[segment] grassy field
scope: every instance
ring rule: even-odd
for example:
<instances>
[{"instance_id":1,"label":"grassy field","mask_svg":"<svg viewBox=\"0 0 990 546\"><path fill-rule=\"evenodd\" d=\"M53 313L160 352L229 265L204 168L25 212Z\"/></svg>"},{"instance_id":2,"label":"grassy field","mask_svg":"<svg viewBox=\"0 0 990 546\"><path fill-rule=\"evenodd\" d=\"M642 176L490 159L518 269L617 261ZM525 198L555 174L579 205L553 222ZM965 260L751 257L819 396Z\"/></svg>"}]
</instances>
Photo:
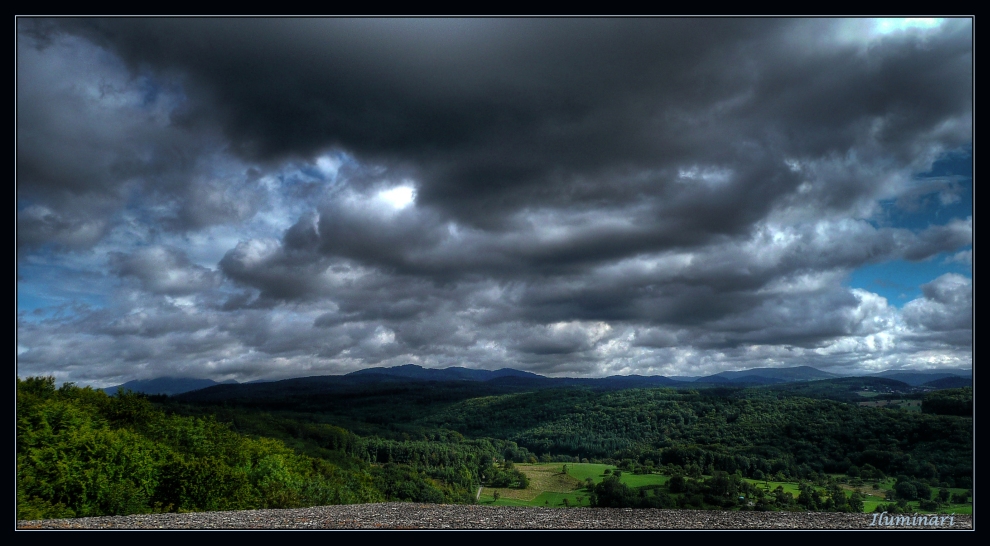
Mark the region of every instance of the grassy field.
<instances>
[{"instance_id":1,"label":"grassy field","mask_svg":"<svg viewBox=\"0 0 990 546\"><path fill-rule=\"evenodd\" d=\"M526 489L493 488L483 488L480 499L484 503L485 499L494 500L492 496L495 491L499 491L501 499L495 504L541 506L552 497L569 494L582 487L581 481L572 476L561 473L562 464L558 463L536 464L527 464L519 463L514 466L529 478L530 484ZM575 496L581 493L575 493L570 496Z\"/></svg>"},{"instance_id":2,"label":"grassy field","mask_svg":"<svg viewBox=\"0 0 990 546\"><path fill-rule=\"evenodd\" d=\"M562 472L564 463L542 463L530 464L518 463L514 466L530 479L530 485L525 490L502 488L483 488L479 500L483 504L490 504L506 506L590 506L588 491L584 488L586 479L590 477L595 484L607 478L605 471L614 472L617 468L611 465L587 463L567 463L567 475ZM886 493L894 487L894 478L879 483L876 490L871 482L857 487L842 484L847 496L851 496L854 490L863 495L865 512L873 512L879 504L887 504L891 502L886 500ZM663 485L669 480L668 476L657 474L635 474L623 471L619 479L628 486L635 488L651 485ZM799 482L746 479L744 480L772 491L779 486L796 498L799 494ZM940 512L960 514L972 514L972 503L946 505ZM927 512L918 508L918 501L909 502L911 512ZM966 489L950 488L950 493L961 493ZM495 502L493 493L499 491L500 499Z\"/></svg>"},{"instance_id":3,"label":"grassy field","mask_svg":"<svg viewBox=\"0 0 990 546\"><path fill-rule=\"evenodd\" d=\"M605 476L604 472L607 469L614 471L616 467L604 464L578 463L568 464L568 474L574 477L581 482L590 477L597 483L603 480ZM556 466L558 470L562 467L562 463L553 463L552 466Z\"/></svg>"},{"instance_id":4,"label":"grassy field","mask_svg":"<svg viewBox=\"0 0 990 546\"><path fill-rule=\"evenodd\" d=\"M482 504L490 504L512 506L590 506L588 492L584 488L585 479L591 478L595 484L607 478L605 471L615 472L616 467L611 465L586 463L567 463L568 473L562 474L564 463L547 463L527 464L519 463L514 466L524 473L530 480L530 486L524 490L501 488L483 488L479 500ZM648 485L663 485L669 478L658 474L639 475L623 472L620 478L622 482L632 487L640 487ZM501 494L499 500L495 501L493 495L496 490Z\"/></svg>"},{"instance_id":5,"label":"grassy field","mask_svg":"<svg viewBox=\"0 0 990 546\"><path fill-rule=\"evenodd\" d=\"M953 503L944 505L937 511L940 513L953 514L973 514L972 503L960 504ZM892 504L892 502L880 499L882 500L864 500L864 512L870 513L875 511L876 507L880 504ZM910 501L908 504L908 513L930 513L932 511L920 509L918 501Z\"/></svg>"}]
</instances>

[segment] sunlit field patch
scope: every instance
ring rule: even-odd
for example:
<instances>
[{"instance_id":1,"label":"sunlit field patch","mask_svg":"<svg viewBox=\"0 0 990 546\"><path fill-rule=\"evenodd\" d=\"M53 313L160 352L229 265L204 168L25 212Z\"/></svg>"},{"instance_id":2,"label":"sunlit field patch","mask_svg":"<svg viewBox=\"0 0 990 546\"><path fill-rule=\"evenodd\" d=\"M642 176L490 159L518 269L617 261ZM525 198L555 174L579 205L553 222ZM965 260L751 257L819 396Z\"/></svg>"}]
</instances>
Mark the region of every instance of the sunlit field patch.
<instances>
[{"instance_id":1,"label":"sunlit field patch","mask_svg":"<svg viewBox=\"0 0 990 546\"><path fill-rule=\"evenodd\" d=\"M520 464L514 466L530 479L530 485L524 490L504 488L483 488L479 501L482 503L511 506L590 506L590 496L584 485L586 479L590 477L595 484L599 483L617 469L613 465L589 463L548 463ZM645 474L639 475L624 471L620 477L621 481L631 487L639 487L665 484L669 477L658 474ZM499 492L499 501L494 500L494 491ZM563 469L566 464L568 474L563 474Z\"/></svg>"}]
</instances>

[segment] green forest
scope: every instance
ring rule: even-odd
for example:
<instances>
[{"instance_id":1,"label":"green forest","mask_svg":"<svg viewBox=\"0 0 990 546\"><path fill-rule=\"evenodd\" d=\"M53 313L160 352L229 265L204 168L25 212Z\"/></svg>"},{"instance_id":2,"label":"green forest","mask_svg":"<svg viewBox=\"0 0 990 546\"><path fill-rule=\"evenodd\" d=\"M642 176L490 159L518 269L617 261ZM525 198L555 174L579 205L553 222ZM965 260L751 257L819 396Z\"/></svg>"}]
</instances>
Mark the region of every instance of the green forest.
<instances>
[{"instance_id":1,"label":"green forest","mask_svg":"<svg viewBox=\"0 0 990 546\"><path fill-rule=\"evenodd\" d=\"M588 387L534 388L525 384L449 381L335 383L331 381L220 386L176 396L149 396L123 391L111 396L99 390L67 384L57 387L52 376L17 380L17 518L32 519L166 512L302 507L329 504L395 501L442 503L478 503L479 488L510 491L530 488L522 463L604 464L617 471L580 484L584 505L707 509L869 511L856 487L872 484L889 502L884 509L938 510L953 502L968 502L972 481L972 388L944 389L921 395L922 411L856 405L841 382L806 382L801 388L763 387L593 389ZM657 482L619 480L622 475L666 476Z\"/></svg>"}]
</instances>

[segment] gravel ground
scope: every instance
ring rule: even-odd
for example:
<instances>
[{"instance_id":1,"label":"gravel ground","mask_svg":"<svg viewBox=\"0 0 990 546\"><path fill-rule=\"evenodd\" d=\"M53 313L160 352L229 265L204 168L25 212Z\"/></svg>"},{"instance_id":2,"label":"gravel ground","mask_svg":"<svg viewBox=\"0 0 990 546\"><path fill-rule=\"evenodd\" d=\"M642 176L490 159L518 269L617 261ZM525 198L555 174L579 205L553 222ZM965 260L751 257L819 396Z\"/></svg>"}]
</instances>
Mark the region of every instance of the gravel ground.
<instances>
[{"instance_id":1,"label":"gravel ground","mask_svg":"<svg viewBox=\"0 0 990 546\"><path fill-rule=\"evenodd\" d=\"M535 508L468 505L438 505L403 503L345 505L279 510L262 510L121 516L29 521L18 521L18 529L378 529L745 529L973 529L972 515L957 515L938 524L921 525L917 519L914 524L886 525L871 525L875 518L873 514L852 514L809 512L762 512L584 508Z\"/></svg>"}]
</instances>

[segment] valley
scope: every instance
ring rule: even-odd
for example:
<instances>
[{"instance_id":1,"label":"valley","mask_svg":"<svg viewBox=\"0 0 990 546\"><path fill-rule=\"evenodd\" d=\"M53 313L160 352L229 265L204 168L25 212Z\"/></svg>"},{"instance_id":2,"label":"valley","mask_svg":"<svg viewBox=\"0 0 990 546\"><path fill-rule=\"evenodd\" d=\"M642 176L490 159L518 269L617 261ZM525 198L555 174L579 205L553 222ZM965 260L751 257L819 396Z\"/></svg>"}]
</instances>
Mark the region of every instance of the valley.
<instances>
[{"instance_id":1,"label":"valley","mask_svg":"<svg viewBox=\"0 0 990 546\"><path fill-rule=\"evenodd\" d=\"M440 371L402 367L348 376L328 376L249 384L220 384L171 396L139 394L123 389L111 396L99 391L35 379L19 383L18 412L19 517L29 519L198 510L301 507L325 504L392 501L546 507L612 507L781 511L972 513L972 388L938 389L882 378L839 378L735 384L703 382L687 386L640 386L659 379L558 380L504 371L451 380ZM55 452L71 458L60 466L48 462ZM107 450L132 454L115 460Z\"/></svg>"}]
</instances>

